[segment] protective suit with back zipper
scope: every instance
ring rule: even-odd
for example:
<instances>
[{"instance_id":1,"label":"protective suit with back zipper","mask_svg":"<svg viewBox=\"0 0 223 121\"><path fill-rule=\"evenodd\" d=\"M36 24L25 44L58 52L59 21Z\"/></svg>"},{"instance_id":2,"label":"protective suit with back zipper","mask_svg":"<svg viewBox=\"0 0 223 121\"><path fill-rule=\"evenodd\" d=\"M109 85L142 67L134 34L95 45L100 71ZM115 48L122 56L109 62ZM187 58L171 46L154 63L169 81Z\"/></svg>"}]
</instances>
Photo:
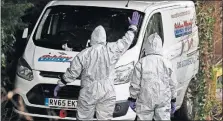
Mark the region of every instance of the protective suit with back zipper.
<instances>
[{"instance_id":1,"label":"protective suit with back zipper","mask_svg":"<svg viewBox=\"0 0 223 121\"><path fill-rule=\"evenodd\" d=\"M115 65L120 57L120 56L124 54L130 46L134 38L138 23L139 18L139 14L134 11L132 20L133 24L130 23L129 29L122 39L120 39L116 42L106 43L106 33L103 27L101 26L96 27L92 33L90 43L92 46L82 51L76 56L74 58L66 72L63 76L61 80L58 81L58 85L55 89L56 96L60 87L64 86L68 83L75 81L77 77L81 76L81 86L82 88L79 95L77 107L77 120L92 120L95 112L97 119L101 119L105 120L112 119L115 106L116 96L114 88L114 75L113 77Z\"/></svg>"},{"instance_id":2,"label":"protective suit with back zipper","mask_svg":"<svg viewBox=\"0 0 223 121\"><path fill-rule=\"evenodd\" d=\"M173 69L170 61L164 58L162 54L162 41L158 34L156 33L149 36L148 39L145 44L146 44L145 52L146 56L140 59L135 66L133 74L130 85L130 96L131 96L129 100L134 101L136 101L136 108L137 120L170 120L171 108L171 102L175 102L176 100L176 89L177 83L175 75L173 72Z\"/></svg>"}]
</instances>

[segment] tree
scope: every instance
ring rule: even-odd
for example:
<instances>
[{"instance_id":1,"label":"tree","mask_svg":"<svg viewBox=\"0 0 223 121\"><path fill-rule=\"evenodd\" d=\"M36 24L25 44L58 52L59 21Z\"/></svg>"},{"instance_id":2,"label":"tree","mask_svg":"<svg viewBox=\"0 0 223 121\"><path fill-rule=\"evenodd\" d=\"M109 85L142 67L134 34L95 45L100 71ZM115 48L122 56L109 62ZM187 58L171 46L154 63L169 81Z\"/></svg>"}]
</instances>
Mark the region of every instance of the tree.
<instances>
[{"instance_id":1,"label":"tree","mask_svg":"<svg viewBox=\"0 0 223 121\"><path fill-rule=\"evenodd\" d=\"M16 41L16 33L19 29L20 30L27 26L25 25L27 24L23 23L20 17L24 15L24 11L29 8L33 6L33 4L28 2L24 0L2 0L1 3L2 12L1 17L1 46L2 52L1 59L2 57L1 63L1 67L2 71L1 74L2 74L1 78L2 82L10 82L9 79L9 74L7 71L7 70L15 59L13 53L15 53L15 48L13 48L14 44Z\"/></svg>"}]
</instances>

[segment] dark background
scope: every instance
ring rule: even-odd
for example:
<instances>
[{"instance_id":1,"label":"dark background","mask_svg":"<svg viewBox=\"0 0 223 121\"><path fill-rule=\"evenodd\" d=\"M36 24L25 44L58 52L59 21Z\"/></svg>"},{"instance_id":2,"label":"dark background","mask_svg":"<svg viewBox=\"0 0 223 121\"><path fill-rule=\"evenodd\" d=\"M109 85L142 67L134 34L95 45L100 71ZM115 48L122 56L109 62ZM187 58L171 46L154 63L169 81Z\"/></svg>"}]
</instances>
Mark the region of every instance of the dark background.
<instances>
[{"instance_id":1,"label":"dark background","mask_svg":"<svg viewBox=\"0 0 223 121\"><path fill-rule=\"evenodd\" d=\"M1 3L1 8L2 12L1 17L1 66L1 86L7 90L8 91L13 89L13 85L14 81L17 62L18 58L21 57L25 48L27 40L26 39L22 39L22 35L24 28L28 27L29 28L29 32L31 32L42 11L45 6L50 0L2 0Z\"/></svg>"}]
</instances>

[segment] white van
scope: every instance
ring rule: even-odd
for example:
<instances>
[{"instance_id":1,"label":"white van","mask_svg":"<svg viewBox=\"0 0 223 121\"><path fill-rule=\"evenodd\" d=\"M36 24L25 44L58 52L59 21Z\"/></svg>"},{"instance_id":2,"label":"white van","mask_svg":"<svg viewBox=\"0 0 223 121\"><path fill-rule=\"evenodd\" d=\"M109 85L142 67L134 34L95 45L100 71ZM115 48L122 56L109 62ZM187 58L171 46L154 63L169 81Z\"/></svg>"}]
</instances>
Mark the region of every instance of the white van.
<instances>
[{"instance_id":1,"label":"white van","mask_svg":"<svg viewBox=\"0 0 223 121\"><path fill-rule=\"evenodd\" d=\"M177 79L179 83L177 90L177 108L185 118L191 118L192 114L192 108L193 104L189 97L190 88L188 88L190 81L194 79L198 71L199 62L198 57L199 53L198 48L198 29L196 25L196 15L194 3L191 1L164 1L160 2L156 1L84 1L69 1L60 0L49 2L44 9L35 26L31 34L28 36L28 29L24 29L23 38L27 38L28 42L23 56L19 60L16 78L15 88L19 89L18 94L13 98L17 101L20 96L25 106L26 110L20 110L15 107L14 109L16 113L37 117L69 119L76 119L76 103L65 109L68 115L64 118L59 117L60 110L65 108L58 105L53 107L49 106L45 100L48 98L53 98L53 90L56 85L58 80L58 76L66 71L70 64L69 62L81 51L87 47L86 45L91 33L96 26L101 25L104 27L107 33L107 41L112 42L116 41L123 36L128 28L128 19L134 11L138 11L141 15L139 27L139 31L131 46L125 54L121 57L116 66L116 72L117 76L115 82L115 86L117 98L116 106L114 112L114 120L135 119L136 114L128 105L127 99L129 95L130 76L135 63L144 56L144 51L146 47L144 44L148 36L156 32L159 34L163 41L164 54L167 58L171 59L177 74ZM80 88L80 80L78 79L61 90L58 95L61 99L72 100L77 100ZM64 46L72 47L72 51L65 51Z\"/></svg>"}]
</instances>

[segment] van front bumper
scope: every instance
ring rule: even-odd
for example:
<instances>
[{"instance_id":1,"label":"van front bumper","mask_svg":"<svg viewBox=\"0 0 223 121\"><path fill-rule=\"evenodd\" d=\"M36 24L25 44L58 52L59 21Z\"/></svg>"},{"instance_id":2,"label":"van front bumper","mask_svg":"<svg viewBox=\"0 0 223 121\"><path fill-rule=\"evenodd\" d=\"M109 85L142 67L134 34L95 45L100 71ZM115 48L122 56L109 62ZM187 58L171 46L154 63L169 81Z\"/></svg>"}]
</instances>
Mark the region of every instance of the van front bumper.
<instances>
[{"instance_id":1,"label":"van front bumper","mask_svg":"<svg viewBox=\"0 0 223 121\"><path fill-rule=\"evenodd\" d=\"M64 118L59 117L59 113L60 109L48 109L32 107L27 107L26 105L26 111L21 111L15 107L13 108L14 112L16 112L18 114L27 117L25 116L36 117L42 118L55 119L72 120L76 120L76 111L67 111L67 114L71 116L71 115L74 117L68 117L68 116ZM112 120L134 120L136 116L136 114L132 111L133 110L129 108L127 113L126 114L126 115L118 117L113 118ZM97 119L95 118L94 118L95 120Z\"/></svg>"},{"instance_id":2,"label":"van front bumper","mask_svg":"<svg viewBox=\"0 0 223 121\"><path fill-rule=\"evenodd\" d=\"M62 108L53 108L46 106L43 103L45 98L41 97L41 93L43 97L44 96L49 97L53 94L51 94L52 90L51 88L56 86L56 81L48 78L46 81L43 77L41 80L28 81L21 78L17 76L16 79L16 83L15 87L19 90L16 95L13 96L13 100L17 103L14 107L14 111L19 114L34 117L46 118L74 120L76 119L76 109L67 109L67 117L63 118L59 117L59 113L61 109ZM113 114L114 120L134 120L136 115L134 111L130 108L129 107L126 94L124 96L123 92L125 91L119 91L124 89L123 88L123 86L125 88L129 85L119 85L115 87L119 93L117 93L116 104L116 106ZM22 104L25 109L26 110L19 110L22 109L15 106L17 105L21 105L20 102L24 103ZM71 86L77 87L77 85L69 85L66 87L73 87ZM41 86L41 91L39 90L39 86ZM63 96L68 96L64 94ZM121 100L120 96L121 97L123 98ZM73 89L72 92L74 91ZM72 97L75 98L77 97Z\"/></svg>"}]
</instances>

